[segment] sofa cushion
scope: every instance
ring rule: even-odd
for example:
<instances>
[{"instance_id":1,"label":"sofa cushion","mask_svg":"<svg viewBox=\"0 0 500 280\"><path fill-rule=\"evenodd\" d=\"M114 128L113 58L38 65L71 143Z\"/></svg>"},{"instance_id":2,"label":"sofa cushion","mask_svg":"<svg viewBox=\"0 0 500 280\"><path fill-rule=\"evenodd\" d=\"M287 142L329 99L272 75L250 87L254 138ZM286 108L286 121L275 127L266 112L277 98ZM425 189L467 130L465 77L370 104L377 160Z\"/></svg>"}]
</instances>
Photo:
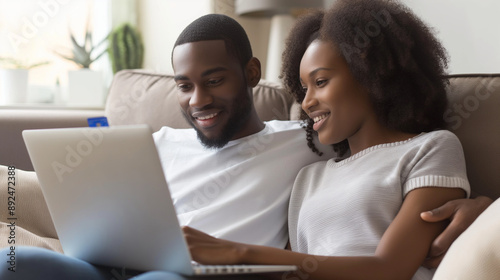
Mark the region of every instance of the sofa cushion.
<instances>
[{"instance_id":1,"label":"sofa cushion","mask_svg":"<svg viewBox=\"0 0 500 280\"><path fill-rule=\"evenodd\" d=\"M465 279L484 280L499 279L500 271L500 240L497 235L500 230L500 219L498 219L500 212L500 200L496 200L491 206L484 211L464 233L460 235L447 252L443 260L439 266L432 280Z\"/></svg>"},{"instance_id":2,"label":"sofa cushion","mask_svg":"<svg viewBox=\"0 0 500 280\"><path fill-rule=\"evenodd\" d=\"M168 126L176 128L186 128L190 127L183 117L177 100L176 85L172 75L154 73L142 70L123 70L116 74L110 89L105 109L105 113L108 118L110 125L139 124L145 123L150 125L155 132L163 126ZM276 119L279 120L288 120L290 117L290 110L293 102L293 98L285 93L281 86L278 84L262 80L253 90L254 102L259 117L264 121Z\"/></svg>"}]
</instances>

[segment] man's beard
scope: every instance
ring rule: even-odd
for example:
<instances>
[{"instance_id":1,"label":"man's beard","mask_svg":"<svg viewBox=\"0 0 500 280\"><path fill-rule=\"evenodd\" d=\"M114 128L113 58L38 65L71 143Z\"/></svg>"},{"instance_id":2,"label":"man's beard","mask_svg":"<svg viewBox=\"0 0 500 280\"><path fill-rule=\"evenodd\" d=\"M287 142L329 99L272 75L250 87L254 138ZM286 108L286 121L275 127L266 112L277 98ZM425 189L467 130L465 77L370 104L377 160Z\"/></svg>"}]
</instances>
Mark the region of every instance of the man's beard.
<instances>
[{"instance_id":1,"label":"man's beard","mask_svg":"<svg viewBox=\"0 0 500 280\"><path fill-rule=\"evenodd\" d=\"M198 138L204 147L211 149L218 149L224 147L233 137L237 133L242 129L244 125L248 120L250 116L252 103L248 94L242 94L240 97L234 100L231 106L233 110L227 122L222 130L220 135L216 138L209 138L204 135L203 132L196 127L191 118L185 111L182 111L184 117L188 122L194 128L197 133Z\"/></svg>"}]
</instances>

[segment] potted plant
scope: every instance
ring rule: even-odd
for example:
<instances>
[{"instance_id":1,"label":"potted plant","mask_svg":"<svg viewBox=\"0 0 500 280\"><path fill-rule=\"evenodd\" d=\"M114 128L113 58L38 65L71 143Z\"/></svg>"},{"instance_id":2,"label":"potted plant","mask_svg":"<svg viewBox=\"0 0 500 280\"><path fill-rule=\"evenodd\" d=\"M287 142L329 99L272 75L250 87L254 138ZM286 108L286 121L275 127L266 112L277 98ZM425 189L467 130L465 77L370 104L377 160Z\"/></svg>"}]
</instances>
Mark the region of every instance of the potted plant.
<instances>
[{"instance_id":1,"label":"potted plant","mask_svg":"<svg viewBox=\"0 0 500 280\"><path fill-rule=\"evenodd\" d=\"M143 42L139 33L134 27L127 23L125 23L112 31L109 35L109 39L108 54L111 61L112 68L114 73L124 69L136 69L142 67L144 52Z\"/></svg>"},{"instance_id":2,"label":"potted plant","mask_svg":"<svg viewBox=\"0 0 500 280\"><path fill-rule=\"evenodd\" d=\"M60 56L77 64L80 69L76 71L68 71L68 105L80 106L97 107L102 106L104 102L104 87L102 74L90 69L91 64L105 54L107 49L105 48L98 52L97 51L100 46L107 41L107 36L97 44L93 46L93 41L92 34L89 29L88 23L87 26L83 43L80 45L76 40L74 35L70 32L70 39L73 47L70 55L59 52L55 52Z\"/></svg>"},{"instance_id":3,"label":"potted plant","mask_svg":"<svg viewBox=\"0 0 500 280\"><path fill-rule=\"evenodd\" d=\"M0 104L3 105L25 103L27 99L29 70L33 68L48 64L50 62L41 62L30 64L11 58L0 57L0 62L2 66L0 69Z\"/></svg>"}]
</instances>

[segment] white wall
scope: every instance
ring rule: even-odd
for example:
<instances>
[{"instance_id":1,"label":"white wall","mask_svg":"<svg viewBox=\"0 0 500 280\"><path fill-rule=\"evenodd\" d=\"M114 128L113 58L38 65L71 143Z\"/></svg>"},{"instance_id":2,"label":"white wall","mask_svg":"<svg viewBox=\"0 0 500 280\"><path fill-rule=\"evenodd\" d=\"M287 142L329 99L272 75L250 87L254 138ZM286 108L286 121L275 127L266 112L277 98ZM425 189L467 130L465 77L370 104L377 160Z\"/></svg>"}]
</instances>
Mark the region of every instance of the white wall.
<instances>
[{"instance_id":1,"label":"white wall","mask_svg":"<svg viewBox=\"0 0 500 280\"><path fill-rule=\"evenodd\" d=\"M270 23L270 19L261 19L237 17L234 11L234 3L230 0L141 0L137 1L138 7L138 25L140 29L144 40L145 50L144 68L154 70L160 72L173 72L170 57L172 48L180 32L190 23L197 18L205 14L212 13L221 13L226 14L236 19L245 29L251 42L254 55L260 59L262 64L263 76L265 72Z\"/></svg>"},{"instance_id":2,"label":"white wall","mask_svg":"<svg viewBox=\"0 0 500 280\"><path fill-rule=\"evenodd\" d=\"M400 0L407 5L425 22L432 27L450 55L449 73L500 73L500 19L498 15L500 11L500 0ZM264 78L266 73L267 47L269 38L270 20L239 17L230 14L231 6L231 0L181 0L140 0L138 8L138 20L145 44L145 58L144 67L150 69L163 72L172 71L170 57L173 45L179 33L192 21L202 15L213 12L218 12L222 9L227 12L242 24L249 36L254 51L254 55L261 60ZM329 7L334 0L325 0L325 6ZM214 8L214 2L218 4Z\"/></svg>"},{"instance_id":3,"label":"white wall","mask_svg":"<svg viewBox=\"0 0 500 280\"><path fill-rule=\"evenodd\" d=\"M233 18L240 23L245 30L249 38L252 48L253 56L258 58L261 62L262 78L266 77L267 58L269 37L271 25L271 20L268 18L261 18L238 16L235 11L235 0L214 0L214 12L227 15Z\"/></svg>"},{"instance_id":4,"label":"white wall","mask_svg":"<svg viewBox=\"0 0 500 280\"><path fill-rule=\"evenodd\" d=\"M144 68L160 72L172 72L171 61L171 54L174 43L180 33L187 25L197 18L205 14L210 13L213 9L212 1L202 0L140 0L138 3L138 25L142 35L145 47Z\"/></svg>"},{"instance_id":5,"label":"white wall","mask_svg":"<svg viewBox=\"0 0 500 280\"><path fill-rule=\"evenodd\" d=\"M448 51L450 56L449 73L500 73L500 1L496 0L479 0L475 1L467 0L403 0L409 7L428 24L434 27L437 32L437 36Z\"/></svg>"},{"instance_id":6,"label":"white wall","mask_svg":"<svg viewBox=\"0 0 500 280\"><path fill-rule=\"evenodd\" d=\"M448 51L450 57L449 70L450 74L469 73L500 73L500 1L495 0L400 0L413 10L415 14L434 29L437 36ZM325 0L325 4L328 8L335 0Z\"/></svg>"}]
</instances>

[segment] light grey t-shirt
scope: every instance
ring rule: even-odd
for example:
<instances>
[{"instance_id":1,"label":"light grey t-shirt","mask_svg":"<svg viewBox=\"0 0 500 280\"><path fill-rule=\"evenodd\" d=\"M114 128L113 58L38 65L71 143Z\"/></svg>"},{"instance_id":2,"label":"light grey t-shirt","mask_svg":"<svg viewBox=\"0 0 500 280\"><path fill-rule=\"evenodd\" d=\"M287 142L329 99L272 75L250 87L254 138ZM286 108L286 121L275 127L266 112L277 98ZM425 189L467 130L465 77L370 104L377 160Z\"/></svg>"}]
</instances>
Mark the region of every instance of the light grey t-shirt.
<instances>
[{"instance_id":1,"label":"light grey t-shirt","mask_svg":"<svg viewBox=\"0 0 500 280\"><path fill-rule=\"evenodd\" d=\"M311 254L335 256L366 256L373 255L383 234L397 214L405 197L411 190L427 186L457 188L463 188L469 196L470 189L466 174L465 162L462 147L457 137L451 132L442 130L428 133L423 133L408 140L404 141L373 146L339 162L332 160L314 163L302 169L296 179L292 192L289 209L289 231L292 250ZM413 279L431 279L433 271L420 267Z\"/></svg>"}]
</instances>

